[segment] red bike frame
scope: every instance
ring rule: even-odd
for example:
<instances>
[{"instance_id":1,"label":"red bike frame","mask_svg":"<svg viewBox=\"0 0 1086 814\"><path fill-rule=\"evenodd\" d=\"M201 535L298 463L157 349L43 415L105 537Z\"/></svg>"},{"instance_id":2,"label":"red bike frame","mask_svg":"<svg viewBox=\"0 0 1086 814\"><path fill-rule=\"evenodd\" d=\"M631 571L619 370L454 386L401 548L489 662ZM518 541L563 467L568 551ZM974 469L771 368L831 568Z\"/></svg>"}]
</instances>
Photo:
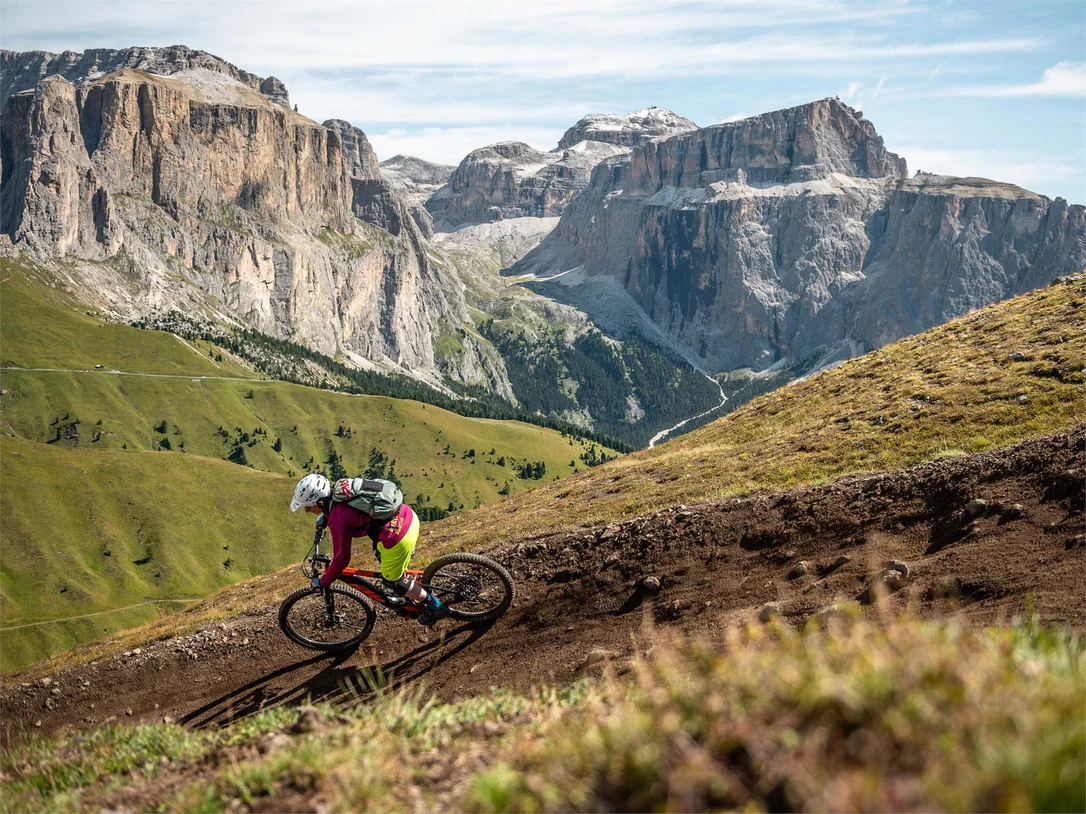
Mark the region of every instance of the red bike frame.
<instances>
[{"instance_id":1,"label":"red bike frame","mask_svg":"<svg viewBox=\"0 0 1086 814\"><path fill-rule=\"evenodd\" d=\"M401 606L388 606L385 597L375 590L376 586L368 581L372 579L381 579L380 571L376 571L346 567L342 572L339 579L380 604L390 607L395 611L407 614L418 614L423 610L410 602ZM408 569L405 574L413 577L420 581L424 571Z\"/></svg>"}]
</instances>

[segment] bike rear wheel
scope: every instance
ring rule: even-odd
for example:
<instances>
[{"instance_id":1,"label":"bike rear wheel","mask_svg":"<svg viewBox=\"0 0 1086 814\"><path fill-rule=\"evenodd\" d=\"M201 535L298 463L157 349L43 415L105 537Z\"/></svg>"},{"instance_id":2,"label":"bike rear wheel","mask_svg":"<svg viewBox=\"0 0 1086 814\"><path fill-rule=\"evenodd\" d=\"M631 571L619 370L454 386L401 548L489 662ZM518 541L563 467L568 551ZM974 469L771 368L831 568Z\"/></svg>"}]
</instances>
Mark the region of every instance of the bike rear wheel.
<instances>
[{"instance_id":1,"label":"bike rear wheel","mask_svg":"<svg viewBox=\"0 0 1086 814\"><path fill-rule=\"evenodd\" d=\"M370 600L358 591L343 585L336 584L327 589L303 588L289 595L280 606L278 617L280 627L291 640L306 648L329 652L355 647L369 636L376 620L376 610Z\"/></svg>"},{"instance_id":2,"label":"bike rear wheel","mask_svg":"<svg viewBox=\"0 0 1086 814\"><path fill-rule=\"evenodd\" d=\"M499 618L511 605L515 597L515 589L511 575L503 566L487 557L475 554L462 553L445 555L437 558L426 568L422 577L423 584L448 606L452 617L467 621L488 621Z\"/></svg>"}]
</instances>

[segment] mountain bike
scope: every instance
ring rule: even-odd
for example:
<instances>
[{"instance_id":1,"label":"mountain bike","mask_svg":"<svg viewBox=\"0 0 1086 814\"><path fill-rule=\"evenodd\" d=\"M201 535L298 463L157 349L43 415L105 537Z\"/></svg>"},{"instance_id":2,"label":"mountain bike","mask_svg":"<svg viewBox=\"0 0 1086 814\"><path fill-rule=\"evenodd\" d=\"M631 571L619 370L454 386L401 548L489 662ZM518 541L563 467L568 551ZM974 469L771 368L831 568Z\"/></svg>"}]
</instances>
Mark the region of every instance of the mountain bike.
<instances>
[{"instance_id":1,"label":"mountain bike","mask_svg":"<svg viewBox=\"0 0 1086 814\"><path fill-rule=\"evenodd\" d=\"M384 606L403 618L418 618L423 608L383 588L380 572L346 567L337 582L326 588L306 587L293 592L281 604L278 615L279 625L287 637L303 647L328 652L354 648L371 634L377 617L376 605ZM438 557L423 570L406 571L450 608L449 618L470 622L493 621L505 613L515 598L515 588L510 573L494 560L478 554L456 553ZM302 562L300 571L310 580L324 572L333 558L319 551L325 528L318 526L312 548Z\"/></svg>"}]
</instances>

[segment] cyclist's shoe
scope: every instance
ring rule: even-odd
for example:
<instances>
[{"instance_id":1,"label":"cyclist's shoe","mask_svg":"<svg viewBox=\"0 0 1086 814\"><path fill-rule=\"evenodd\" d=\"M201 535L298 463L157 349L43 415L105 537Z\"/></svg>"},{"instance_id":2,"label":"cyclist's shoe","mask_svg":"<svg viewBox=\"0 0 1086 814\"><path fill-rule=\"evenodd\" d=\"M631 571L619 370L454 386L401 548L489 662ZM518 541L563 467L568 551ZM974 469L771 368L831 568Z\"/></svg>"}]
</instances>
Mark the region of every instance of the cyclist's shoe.
<instances>
[{"instance_id":1,"label":"cyclist's shoe","mask_svg":"<svg viewBox=\"0 0 1086 814\"><path fill-rule=\"evenodd\" d=\"M384 591L382 594L384 602L386 605L392 608L397 608L405 606L408 604L408 600L404 597L388 591Z\"/></svg>"},{"instance_id":2,"label":"cyclist's shoe","mask_svg":"<svg viewBox=\"0 0 1086 814\"><path fill-rule=\"evenodd\" d=\"M431 626L440 620L447 617L452 611L447 604L443 603L431 594L427 598L424 603L422 612L419 616L419 622L426 626Z\"/></svg>"}]
</instances>

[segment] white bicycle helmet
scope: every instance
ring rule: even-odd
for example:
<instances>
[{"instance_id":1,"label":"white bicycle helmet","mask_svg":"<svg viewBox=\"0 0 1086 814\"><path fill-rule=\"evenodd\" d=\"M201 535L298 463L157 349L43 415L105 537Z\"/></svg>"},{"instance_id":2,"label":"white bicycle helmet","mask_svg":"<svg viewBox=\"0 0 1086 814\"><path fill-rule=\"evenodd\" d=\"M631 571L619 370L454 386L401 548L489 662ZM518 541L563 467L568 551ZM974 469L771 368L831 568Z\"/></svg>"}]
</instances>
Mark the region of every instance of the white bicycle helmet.
<instances>
[{"instance_id":1,"label":"white bicycle helmet","mask_svg":"<svg viewBox=\"0 0 1086 814\"><path fill-rule=\"evenodd\" d=\"M295 512L300 508L312 506L322 499L331 495L331 485L329 481L324 475L313 473L305 476L297 484L294 495L290 503L291 512Z\"/></svg>"}]
</instances>

